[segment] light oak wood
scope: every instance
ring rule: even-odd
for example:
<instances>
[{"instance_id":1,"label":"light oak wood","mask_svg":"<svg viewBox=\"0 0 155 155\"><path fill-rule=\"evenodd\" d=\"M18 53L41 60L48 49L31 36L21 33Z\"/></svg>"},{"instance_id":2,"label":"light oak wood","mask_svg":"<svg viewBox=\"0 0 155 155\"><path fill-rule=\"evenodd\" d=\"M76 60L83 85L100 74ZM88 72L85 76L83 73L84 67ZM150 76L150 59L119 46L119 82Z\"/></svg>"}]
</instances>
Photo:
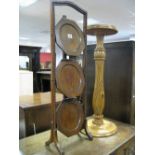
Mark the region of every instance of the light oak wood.
<instances>
[{"instance_id":1,"label":"light oak wood","mask_svg":"<svg viewBox=\"0 0 155 155\"><path fill-rule=\"evenodd\" d=\"M114 26L110 25L101 25L95 24L97 25L92 25L88 26L87 33L91 35L96 35L97 39L97 43L96 46L94 53L95 65L95 80L93 96L93 100L92 104L94 113L94 117L88 121L87 125L90 132L94 137L100 137L109 136L115 133L116 133L117 129L116 125L114 123L107 121L103 119L103 113L105 105L105 100L104 73L104 67L106 55L104 44L104 42L103 40L105 35L109 35L117 33L117 31Z\"/></svg>"},{"instance_id":2,"label":"light oak wood","mask_svg":"<svg viewBox=\"0 0 155 155\"><path fill-rule=\"evenodd\" d=\"M95 81L93 97L93 106L94 114L97 115L102 115L104 108L105 104L105 100L104 85L104 63L105 57L106 53L105 55L105 50L103 46L103 37L99 36L97 36L97 45L94 53L95 65ZM100 122L98 122L99 124L100 124ZM102 123L101 121L101 125Z\"/></svg>"}]
</instances>

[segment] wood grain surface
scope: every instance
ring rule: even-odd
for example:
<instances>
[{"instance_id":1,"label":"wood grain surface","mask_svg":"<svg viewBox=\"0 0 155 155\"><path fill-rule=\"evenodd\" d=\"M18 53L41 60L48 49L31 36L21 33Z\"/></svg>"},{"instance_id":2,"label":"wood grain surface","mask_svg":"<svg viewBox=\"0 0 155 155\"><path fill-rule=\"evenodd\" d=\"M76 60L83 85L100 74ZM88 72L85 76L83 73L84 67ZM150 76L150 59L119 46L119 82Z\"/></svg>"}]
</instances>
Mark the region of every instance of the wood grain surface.
<instances>
[{"instance_id":1,"label":"wood grain surface","mask_svg":"<svg viewBox=\"0 0 155 155\"><path fill-rule=\"evenodd\" d=\"M69 55L76 56L80 55L83 50L84 50L85 46L84 40L84 36L80 28L75 21L67 19L64 15L56 26L56 40L58 45L65 53Z\"/></svg>"},{"instance_id":2,"label":"wood grain surface","mask_svg":"<svg viewBox=\"0 0 155 155\"><path fill-rule=\"evenodd\" d=\"M75 62L68 60L65 60L61 61L56 70L56 76L57 88L66 96L72 98L79 96L82 94L85 85L85 81L82 69L80 65L76 62Z\"/></svg>"},{"instance_id":3,"label":"wood grain surface","mask_svg":"<svg viewBox=\"0 0 155 155\"><path fill-rule=\"evenodd\" d=\"M134 126L126 124L112 120L114 122L115 122L118 127L118 132L114 135L109 137L99 138L95 138L91 141L87 140L85 135L80 135L82 136L75 135L69 138L58 132L59 141L62 148L65 152L65 155L108 155L113 153L114 152L119 152L120 148L122 149L122 147L128 143L128 147L127 145L126 148L130 147L128 142L132 141L135 135L134 128ZM50 134L50 130L45 132L41 133L34 136L31 136L23 139L19 141L19 145L20 155L60 155L55 147L52 143L49 147L45 147L45 143L48 139Z\"/></svg>"},{"instance_id":4,"label":"wood grain surface","mask_svg":"<svg viewBox=\"0 0 155 155\"><path fill-rule=\"evenodd\" d=\"M51 93L49 92L45 92L43 93L34 93L33 95L29 95L19 96L19 106L22 108L26 108L31 107L38 106L51 103ZM64 96L60 93L56 93L56 102L62 101L63 97Z\"/></svg>"},{"instance_id":5,"label":"wood grain surface","mask_svg":"<svg viewBox=\"0 0 155 155\"><path fill-rule=\"evenodd\" d=\"M78 133L81 129L83 125L84 119L84 113L82 103L81 105L79 101L72 100L68 101L64 101L58 109L57 112L57 124L59 131L60 131L66 135L67 136L71 136Z\"/></svg>"}]
</instances>

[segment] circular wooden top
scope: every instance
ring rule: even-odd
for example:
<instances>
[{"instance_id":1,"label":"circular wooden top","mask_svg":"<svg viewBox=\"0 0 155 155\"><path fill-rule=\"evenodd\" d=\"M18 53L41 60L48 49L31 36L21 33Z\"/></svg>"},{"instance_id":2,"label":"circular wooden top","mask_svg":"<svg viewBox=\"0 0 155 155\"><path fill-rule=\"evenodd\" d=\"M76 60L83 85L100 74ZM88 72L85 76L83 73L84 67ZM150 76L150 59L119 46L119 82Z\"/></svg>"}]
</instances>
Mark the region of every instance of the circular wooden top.
<instances>
[{"instance_id":1,"label":"circular wooden top","mask_svg":"<svg viewBox=\"0 0 155 155\"><path fill-rule=\"evenodd\" d=\"M68 60L64 60L60 62L56 70L56 77L57 87L60 91L61 92L66 96L72 98L79 96L82 94L85 85L85 81L82 69L80 65L76 62Z\"/></svg>"},{"instance_id":2,"label":"circular wooden top","mask_svg":"<svg viewBox=\"0 0 155 155\"><path fill-rule=\"evenodd\" d=\"M57 111L57 124L59 131L60 131L67 136L71 136L78 133L81 129L84 121L84 115L83 108L80 102L78 101L73 100L69 101L64 101L60 106Z\"/></svg>"},{"instance_id":3,"label":"circular wooden top","mask_svg":"<svg viewBox=\"0 0 155 155\"><path fill-rule=\"evenodd\" d=\"M68 19L64 16L62 18L56 26L56 40L58 45L66 54L74 56L79 56L82 51L84 50L85 46L83 33L82 32L78 25L73 21Z\"/></svg>"},{"instance_id":4,"label":"circular wooden top","mask_svg":"<svg viewBox=\"0 0 155 155\"><path fill-rule=\"evenodd\" d=\"M90 35L100 35L104 36L105 35L109 35L116 34L118 32L116 28L114 27L116 26L110 25L104 25L100 24L102 25L98 24L94 24L96 25L89 25L87 28L87 34Z\"/></svg>"}]
</instances>

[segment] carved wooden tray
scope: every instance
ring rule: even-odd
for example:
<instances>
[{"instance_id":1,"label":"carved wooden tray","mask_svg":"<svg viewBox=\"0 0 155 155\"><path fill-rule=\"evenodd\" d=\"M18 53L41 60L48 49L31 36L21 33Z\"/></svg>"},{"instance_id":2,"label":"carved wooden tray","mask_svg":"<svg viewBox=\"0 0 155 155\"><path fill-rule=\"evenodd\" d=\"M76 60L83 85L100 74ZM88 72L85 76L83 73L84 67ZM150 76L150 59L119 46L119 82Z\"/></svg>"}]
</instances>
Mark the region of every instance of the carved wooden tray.
<instances>
[{"instance_id":1,"label":"carved wooden tray","mask_svg":"<svg viewBox=\"0 0 155 155\"><path fill-rule=\"evenodd\" d=\"M77 62L69 60L62 60L59 64L56 70L56 78L57 86L58 90L66 96L70 98L74 98L81 95L83 91L85 85L85 81L82 69L80 65Z\"/></svg>"},{"instance_id":2,"label":"carved wooden tray","mask_svg":"<svg viewBox=\"0 0 155 155\"><path fill-rule=\"evenodd\" d=\"M66 19L66 16L63 16L59 22L56 26L56 40L58 45L66 54L74 56L79 56L82 51L84 50L85 46L83 33L82 32L78 25L72 20Z\"/></svg>"},{"instance_id":3,"label":"carved wooden tray","mask_svg":"<svg viewBox=\"0 0 155 155\"><path fill-rule=\"evenodd\" d=\"M67 136L68 136L68 137L78 133L81 129L83 125L84 119L84 115L83 108L79 101L78 101L71 99L66 99L68 100L64 100L63 102L57 110L57 126L59 130L60 131Z\"/></svg>"}]
</instances>

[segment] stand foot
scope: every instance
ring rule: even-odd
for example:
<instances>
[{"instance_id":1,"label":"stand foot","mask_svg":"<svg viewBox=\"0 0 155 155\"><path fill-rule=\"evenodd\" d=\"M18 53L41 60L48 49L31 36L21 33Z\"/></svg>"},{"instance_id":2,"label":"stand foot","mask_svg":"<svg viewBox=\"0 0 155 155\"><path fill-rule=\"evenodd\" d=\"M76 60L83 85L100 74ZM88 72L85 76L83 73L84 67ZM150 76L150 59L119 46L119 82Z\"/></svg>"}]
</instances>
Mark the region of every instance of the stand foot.
<instances>
[{"instance_id":1,"label":"stand foot","mask_svg":"<svg viewBox=\"0 0 155 155\"><path fill-rule=\"evenodd\" d=\"M61 147L60 147L59 143L55 143L55 145L60 155L64 155L65 154Z\"/></svg>"},{"instance_id":2,"label":"stand foot","mask_svg":"<svg viewBox=\"0 0 155 155\"><path fill-rule=\"evenodd\" d=\"M103 120L103 124L99 125L94 123L94 118L90 118L89 120L88 118L88 122L87 126L88 130L93 136L94 137L103 137L110 136L116 133L117 131L117 126L112 122L108 120L104 119Z\"/></svg>"},{"instance_id":3,"label":"stand foot","mask_svg":"<svg viewBox=\"0 0 155 155\"><path fill-rule=\"evenodd\" d=\"M87 128L85 126L85 132L88 138L88 139L92 141L93 139L93 138L92 134L88 132Z\"/></svg>"},{"instance_id":4,"label":"stand foot","mask_svg":"<svg viewBox=\"0 0 155 155\"><path fill-rule=\"evenodd\" d=\"M56 148L58 151L60 155L64 155L65 154L61 147L60 148L60 144L57 142L52 142L51 140L47 140L49 141L45 142L45 146L48 147L50 147L48 146L52 143L54 143Z\"/></svg>"},{"instance_id":5,"label":"stand foot","mask_svg":"<svg viewBox=\"0 0 155 155\"><path fill-rule=\"evenodd\" d=\"M87 126L87 119L85 119L84 125L83 129L84 127L84 133L82 130L81 133L87 136L90 141L94 140L93 139L93 137L89 131L88 133Z\"/></svg>"}]
</instances>

